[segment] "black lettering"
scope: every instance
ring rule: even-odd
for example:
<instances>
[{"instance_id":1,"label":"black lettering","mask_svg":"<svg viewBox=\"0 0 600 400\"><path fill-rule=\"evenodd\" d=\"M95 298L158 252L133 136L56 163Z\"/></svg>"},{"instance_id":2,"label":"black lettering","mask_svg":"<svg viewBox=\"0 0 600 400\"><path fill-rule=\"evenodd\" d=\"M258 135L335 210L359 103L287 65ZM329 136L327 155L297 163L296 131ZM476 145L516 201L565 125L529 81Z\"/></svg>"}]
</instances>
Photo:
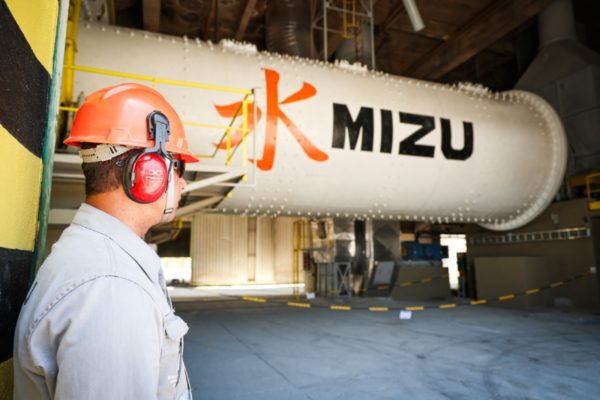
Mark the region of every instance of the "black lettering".
<instances>
[{"instance_id":1,"label":"black lettering","mask_svg":"<svg viewBox=\"0 0 600 400\"><path fill-rule=\"evenodd\" d=\"M422 127L400 142L399 154L427 157L433 158L435 150L434 146L416 144L417 141L421 139L429 133L435 128L435 122L433 117L429 116L420 115L400 112L400 122L410 124L419 125Z\"/></svg>"},{"instance_id":2,"label":"black lettering","mask_svg":"<svg viewBox=\"0 0 600 400\"><path fill-rule=\"evenodd\" d=\"M345 148L345 132L348 131L350 149L355 149L359 138L360 132L362 129L362 136L361 151L373 151L373 108L361 107L356 120L353 120L347 106L343 104L333 103L334 120L332 148Z\"/></svg>"},{"instance_id":3,"label":"black lettering","mask_svg":"<svg viewBox=\"0 0 600 400\"><path fill-rule=\"evenodd\" d=\"M392 153L393 131L393 116L392 111L381 109L381 144L380 151L383 153Z\"/></svg>"},{"instance_id":4,"label":"black lettering","mask_svg":"<svg viewBox=\"0 0 600 400\"><path fill-rule=\"evenodd\" d=\"M473 149L473 126L471 122L463 122L463 127L464 141L463 148L459 150L452 148L452 138L451 125L449 120L441 117L442 145L442 151L446 159L463 160L467 159L472 155Z\"/></svg>"}]
</instances>

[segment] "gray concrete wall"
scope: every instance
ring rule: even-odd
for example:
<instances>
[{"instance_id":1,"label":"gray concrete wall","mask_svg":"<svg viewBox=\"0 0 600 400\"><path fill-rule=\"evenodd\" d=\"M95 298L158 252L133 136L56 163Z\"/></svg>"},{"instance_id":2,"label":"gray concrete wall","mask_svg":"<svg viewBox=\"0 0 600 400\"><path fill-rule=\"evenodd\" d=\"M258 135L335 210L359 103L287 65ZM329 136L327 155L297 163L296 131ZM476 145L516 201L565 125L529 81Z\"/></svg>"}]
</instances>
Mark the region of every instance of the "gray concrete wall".
<instances>
[{"instance_id":1,"label":"gray concrete wall","mask_svg":"<svg viewBox=\"0 0 600 400\"><path fill-rule=\"evenodd\" d=\"M468 244L468 254L469 262L472 266L476 264L475 259L482 257L542 257L553 265L547 271L552 282L569 278L575 275L588 271L599 264L594 255L594 237L580 239L502 244L472 245ZM531 223L515 232L533 232L558 229L576 228L589 226L591 218L600 214L588 211L586 198L569 201L554 203L539 217ZM597 276L590 276L552 290L552 298L550 303L554 303L554 299L563 298L569 299L574 307L595 308L600 308L600 294ZM493 273L477 279L479 285L488 285L487 279L496 279ZM514 286L517 292L520 282L520 275L515 275ZM506 264L506 268L515 268Z\"/></svg>"}]
</instances>

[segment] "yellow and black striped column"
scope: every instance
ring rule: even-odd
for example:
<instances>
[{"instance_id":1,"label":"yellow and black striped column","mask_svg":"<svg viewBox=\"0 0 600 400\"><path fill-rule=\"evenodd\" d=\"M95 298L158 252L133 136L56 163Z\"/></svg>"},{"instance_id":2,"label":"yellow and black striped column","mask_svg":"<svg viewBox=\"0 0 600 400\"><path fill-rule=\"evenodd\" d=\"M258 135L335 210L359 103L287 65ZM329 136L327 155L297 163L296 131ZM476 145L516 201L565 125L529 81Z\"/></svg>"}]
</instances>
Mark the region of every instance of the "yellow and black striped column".
<instances>
[{"instance_id":1,"label":"yellow and black striped column","mask_svg":"<svg viewBox=\"0 0 600 400\"><path fill-rule=\"evenodd\" d=\"M46 134L50 120L49 112L60 0L0 0L0 186L0 322L0 399L11 398L12 371L10 367L14 329L21 304L27 292L33 263L34 251L38 227L38 214L43 168L42 157Z\"/></svg>"}]
</instances>

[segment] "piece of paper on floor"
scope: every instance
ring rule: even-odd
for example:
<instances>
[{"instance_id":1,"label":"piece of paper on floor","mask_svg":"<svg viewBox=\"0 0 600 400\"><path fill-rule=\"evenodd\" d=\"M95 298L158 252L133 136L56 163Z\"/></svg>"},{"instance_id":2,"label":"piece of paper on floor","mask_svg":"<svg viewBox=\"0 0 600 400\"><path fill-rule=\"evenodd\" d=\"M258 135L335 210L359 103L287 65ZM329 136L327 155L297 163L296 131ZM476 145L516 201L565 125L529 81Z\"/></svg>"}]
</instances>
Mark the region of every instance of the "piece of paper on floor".
<instances>
[{"instance_id":1,"label":"piece of paper on floor","mask_svg":"<svg viewBox=\"0 0 600 400\"><path fill-rule=\"evenodd\" d=\"M399 316L400 319L403 320L410 320L412 317L412 311L401 310Z\"/></svg>"}]
</instances>

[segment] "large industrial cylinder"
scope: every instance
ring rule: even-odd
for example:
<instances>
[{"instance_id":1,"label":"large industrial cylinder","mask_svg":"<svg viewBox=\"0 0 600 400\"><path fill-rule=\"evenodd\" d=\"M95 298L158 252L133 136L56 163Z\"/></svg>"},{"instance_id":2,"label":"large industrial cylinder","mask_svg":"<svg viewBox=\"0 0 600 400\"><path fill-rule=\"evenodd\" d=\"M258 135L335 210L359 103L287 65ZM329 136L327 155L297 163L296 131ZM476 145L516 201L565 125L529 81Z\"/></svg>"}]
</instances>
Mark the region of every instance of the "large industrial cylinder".
<instances>
[{"instance_id":1,"label":"large industrial cylinder","mask_svg":"<svg viewBox=\"0 0 600 400\"><path fill-rule=\"evenodd\" d=\"M257 52L250 46L228 42L221 45L113 27L81 24L79 30L77 64L177 80L255 89L256 107L249 107L249 123L256 128L248 137L248 179L235 186L231 195L218 205L221 210L247 214L320 216L418 220L445 223L476 223L493 230L515 229L531 221L550 203L561 183L566 163L566 141L561 121L551 107L535 94L521 91L491 93L484 88L466 85L454 87L395 76L352 66L336 65L300 58ZM163 85L157 85L186 120L214 124L230 124L242 98L241 94ZM187 133L194 152L201 154L212 154L224 131L202 129L189 124ZM99 87L124 80L78 72L75 81L75 93L89 93ZM225 164L225 150L219 149L215 157L203 159L200 167L208 169ZM243 148L241 143L233 155L232 166L242 167ZM242 125L238 116L232 126ZM232 147L238 138L233 134Z\"/></svg>"}]
</instances>

